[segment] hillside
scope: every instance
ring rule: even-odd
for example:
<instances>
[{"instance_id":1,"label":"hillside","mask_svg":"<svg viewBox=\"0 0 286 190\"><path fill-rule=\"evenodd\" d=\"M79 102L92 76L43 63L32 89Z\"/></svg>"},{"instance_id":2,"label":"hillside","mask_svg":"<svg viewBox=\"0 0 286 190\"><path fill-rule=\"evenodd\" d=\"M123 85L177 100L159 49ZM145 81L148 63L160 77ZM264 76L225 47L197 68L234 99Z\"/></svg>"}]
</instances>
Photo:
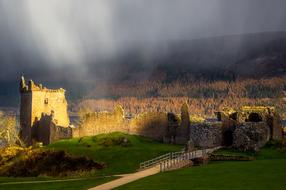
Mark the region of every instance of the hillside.
<instances>
[{"instance_id":1,"label":"hillside","mask_svg":"<svg viewBox=\"0 0 286 190\"><path fill-rule=\"evenodd\" d=\"M99 171L98 175L104 175L119 174L133 172L137 170L141 162L148 160L166 153L180 151L183 147L178 145L163 144L153 140L146 138L134 135L128 135L117 132L115 133L98 135L93 137L84 137L80 139L76 138L68 140L62 140L49 145L45 148L55 150L64 150L74 155L82 155L87 156L98 162L104 163L106 167L102 170Z\"/></svg>"},{"instance_id":2,"label":"hillside","mask_svg":"<svg viewBox=\"0 0 286 190\"><path fill-rule=\"evenodd\" d=\"M107 77L106 79L119 82L126 81L158 80L166 82L172 82L178 80L187 82L192 81L205 80L209 81L222 80L232 81L238 78L257 78L279 76L286 74L286 32L271 32L265 33L234 35L209 38L192 40L171 41L163 44L154 44L146 42L146 46L133 49L127 53L123 53L117 56L112 59L108 60L108 64L98 69L96 74L103 78ZM109 75L100 75L104 69ZM109 65L117 65L112 67Z\"/></svg>"},{"instance_id":3,"label":"hillside","mask_svg":"<svg viewBox=\"0 0 286 190\"><path fill-rule=\"evenodd\" d=\"M115 99L123 97L137 97L141 98L150 97L166 97L172 89L178 85L183 87L178 91L174 91L173 97L186 96L193 98L207 98L215 96L228 95L224 90L217 93L210 93L207 87L211 83L219 81L239 83L254 79L258 80L268 78L279 78L284 81L284 77L286 74L286 32L267 32L265 33L249 34L225 36L192 40L185 40L171 41L167 43L155 43L146 42L145 47L137 47L125 52L119 53L104 60L99 60L95 63L91 62L87 65L88 71L93 72L91 76L82 76L80 80L72 78L58 81L33 78L36 81L42 83L51 88L64 87L67 91L67 96L71 104L81 99L90 98L108 98ZM18 81L0 81L1 90L0 93L0 106L18 106L19 102L18 85ZM258 86L256 91L252 90L252 97L269 98L273 98L273 95L260 95L266 91ZM197 86L203 86L203 89L196 90L190 94L183 90L186 85ZM275 89L271 88L271 93L281 95L285 86L281 88ZM254 80L252 86L258 83ZM161 93L167 89L168 93ZM52 78L59 78L57 75ZM56 71L55 75L60 74Z\"/></svg>"},{"instance_id":4,"label":"hillside","mask_svg":"<svg viewBox=\"0 0 286 190\"><path fill-rule=\"evenodd\" d=\"M139 168L139 164L142 162L167 153L181 151L183 147L178 145L164 144L151 139L133 135L129 135L116 132L117 133L103 134L91 137L75 138L74 139L62 140L49 145L40 149L36 149L33 151L44 151L46 152L51 151L60 153L62 151L68 152L70 156L78 156L95 161L104 165L104 169L94 170L87 173L80 169L74 176L71 172L67 177L51 176L44 174L37 177L10 177L16 175L14 173L9 177L0 176L0 189L28 189L85 189L90 188L118 177L112 175L130 173L135 171ZM17 153L14 159L8 159L8 167L14 168L16 172L22 171L26 174L39 170L42 166L43 162L34 162L33 166L29 165L30 160L35 159L35 154L31 154L31 158L26 156L30 154ZM50 163L53 170L57 167L51 165L56 163L58 167L62 168L73 162L60 162L64 160L58 156L45 158L46 163ZM19 167L12 167L20 163L19 162L23 164ZM86 160L81 158L81 162L86 162ZM25 158L29 161L24 162ZM54 161L59 158L61 160ZM20 167L25 167L24 169Z\"/></svg>"}]
</instances>

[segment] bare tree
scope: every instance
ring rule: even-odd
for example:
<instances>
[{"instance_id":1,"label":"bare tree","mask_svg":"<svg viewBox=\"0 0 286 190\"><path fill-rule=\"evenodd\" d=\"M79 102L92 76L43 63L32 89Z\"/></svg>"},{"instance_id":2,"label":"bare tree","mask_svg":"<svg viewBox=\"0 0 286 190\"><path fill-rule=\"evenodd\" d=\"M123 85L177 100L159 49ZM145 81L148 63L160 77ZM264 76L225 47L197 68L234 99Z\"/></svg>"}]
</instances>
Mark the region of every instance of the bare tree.
<instances>
[{"instance_id":1,"label":"bare tree","mask_svg":"<svg viewBox=\"0 0 286 190\"><path fill-rule=\"evenodd\" d=\"M19 137L19 132L17 126L16 117L7 115L0 111L0 139L4 145L11 146L18 144L23 145Z\"/></svg>"}]
</instances>

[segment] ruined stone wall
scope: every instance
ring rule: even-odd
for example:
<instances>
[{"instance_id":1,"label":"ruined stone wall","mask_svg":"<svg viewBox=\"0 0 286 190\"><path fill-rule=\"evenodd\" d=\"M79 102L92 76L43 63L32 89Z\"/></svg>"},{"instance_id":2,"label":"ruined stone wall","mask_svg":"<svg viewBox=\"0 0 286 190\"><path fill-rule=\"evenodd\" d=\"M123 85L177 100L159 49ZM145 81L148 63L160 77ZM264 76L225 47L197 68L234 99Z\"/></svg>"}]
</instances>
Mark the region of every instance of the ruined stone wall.
<instances>
[{"instance_id":1,"label":"ruined stone wall","mask_svg":"<svg viewBox=\"0 0 286 190\"><path fill-rule=\"evenodd\" d=\"M20 127L21 125L20 134L21 138L26 144L30 144L31 140L31 130L32 122L31 118L32 108L32 94L28 92L23 92L22 94L21 92L20 102L21 100L20 109Z\"/></svg>"},{"instance_id":2,"label":"ruined stone wall","mask_svg":"<svg viewBox=\"0 0 286 190\"><path fill-rule=\"evenodd\" d=\"M168 126L166 134L164 137L163 142L168 143L177 143L177 137L178 129L180 126L181 122L181 118L180 116L170 112L168 113L167 114L168 122ZM178 138L180 139L179 136Z\"/></svg>"},{"instance_id":3,"label":"ruined stone wall","mask_svg":"<svg viewBox=\"0 0 286 190\"><path fill-rule=\"evenodd\" d=\"M32 128L32 142L41 142L45 145L50 143L50 128L55 125L52 121L52 117L50 115L42 114L41 119L35 123L34 124Z\"/></svg>"},{"instance_id":4,"label":"ruined stone wall","mask_svg":"<svg viewBox=\"0 0 286 190\"><path fill-rule=\"evenodd\" d=\"M86 114L81 122L81 124L78 129L74 129L74 134L78 133L75 136L83 137L81 136L93 136L98 134L116 132L114 131L119 131L127 133L128 131L128 127L125 123L123 116L124 115L117 115L116 113L104 112L96 112L94 113L90 113Z\"/></svg>"},{"instance_id":5,"label":"ruined stone wall","mask_svg":"<svg viewBox=\"0 0 286 190\"><path fill-rule=\"evenodd\" d=\"M230 108L227 108L218 113L218 119L222 121L223 122L225 126L240 126L241 124L248 123L257 123L262 122L266 123L270 130L270 138L276 140L281 140L283 135L281 122L281 118L279 114L276 110L275 107L261 106L243 106L240 111L236 111Z\"/></svg>"},{"instance_id":6,"label":"ruined stone wall","mask_svg":"<svg viewBox=\"0 0 286 190\"><path fill-rule=\"evenodd\" d=\"M79 127L72 130L73 137L92 136L105 133L118 132L123 132L123 133L139 135L152 138L158 140L162 140L165 134L168 127L168 119L166 113L154 112L145 113L138 115L132 119L128 119L124 118L123 112L117 111L112 112L101 112L89 113L84 116Z\"/></svg>"},{"instance_id":7,"label":"ruined stone wall","mask_svg":"<svg viewBox=\"0 0 286 190\"><path fill-rule=\"evenodd\" d=\"M271 139L276 140L281 140L283 137L283 135L282 122L281 118L279 114L275 112L274 114L273 112L273 115L268 116L266 120L267 125L270 127L270 133Z\"/></svg>"},{"instance_id":8,"label":"ruined stone wall","mask_svg":"<svg viewBox=\"0 0 286 190\"><path fill-rule=\"evenodd\" d=\"M143 136L151 138L156 140L163 141L163 138L166 136L168 127L168 120L167 113L159 112L148 112L139 115L132 119L128 122L129 130L129 134L134 134Z\"/></svg>"},{"instance_id":9,"label":"ruined stone wall","mask_svg":"<svg viewBox=\"0 0 286 190\"><path fill-rule=\"evenodd\" d=\"M239 125L235 130L233 136L233 147L242 151L252 151L256 152L267 143L270 138L270 129L266 122L256 122L258 123L250 122L246 122L244 123Z\"/></svg>"},{"instance_id":10,"label":"ruined stone wall","mask_svg":"<svg viewBox=\"0 0 286 190\"><path fill-rule=\"evenodd\" d=\"M34 122L40 119L43 113L45 114L49 114L53 113L54 121L55 121L57 125L68 127L69 125L69 119L67 111L67 104L64 91L55 91L43 90L41 91L33 91L32 94L32 116L33 122Z\"/></svg>"},{"instance_id":11,"label":"ruined stone wall","mask_svg":"<svg viewBox=\"0 0 286 190\"><path fill-rule=\"evenodd\" d=\"M190 127L190 119L189 108L187 103L184 103L181 108L181 121L179 126L176 130L176 140L175 138L176 143L180 144L184 144L189 141Z\"/></svg>"},{"instance_id":12,"label":"ruined stone wall","mask_svg":"<svg viewBox=\"0 0 286 190\"><path fill-rule=\"evenodd\" d=\"M46 88L41 85L36 85L31 79L27 85L23 77L20 83L21 102L20 109L20 116L21 134L22 138L27 144L31 144L33 139L38 139L38 136L40 136L38 129L31 129L34 127L38 127L39 123L43 128L49 128L48 123L44 122L45 118L41 118L45 115L51 115L53 122L56 126L69 127L69 119L67 109L67 102L65 96L65 90L63 89L52 90ZM43 141L47 142L47 139L43 139ZM40 132L46 133L46 130Z\"/></svg>"},{"instance_id":13,"label":"ruined stone wall","mask_svg":"<svg viewBox=\"0 0 286 190\"><path fill-rule=\"evenodd\" d=\"M223 144L223 130L222 123L220 122L212 122L210 123L205 123L191 124L190 129L190 140L193 145L200 148L208 148L220 146Z\"/></svg>"},{"instance_id":14,"label":"ruined stone wall","mask_svg":"<svg viewBox=\"0 0 286 190\"><path fill-rule=\"evenodd\" d=\"M56 124L54 121L52 116L50 115L43 114L41 117L41 118L37 123L36 122L32 128L32 141L35 142L41 142L45 145L46 145L61 139L65 139L72 138L72 129L69 127L64 127L56 125Z\"/></svg>"},{"instance_id":15,"label":"ruined stone wall","mask_svg":"<svg viewBox=\"0 0 286 190\"><path fill-rule=\"evenodd\" d=\"M65 127L53 125L50 128L50 141L49 143L55 142L62 139L67 139L72 138L72 128L69 127Z\"/></svg>"},{"instance_id":16,"label":"ruined stone wall","mask_svg":"<svg viewBox=\"0 0 286 190\"><path fill-rule=\"evenodd\" d=\"M172 113L158 112L148 112L137 115L133 118L124 118L123 109L118 109L113 112L101 112L89 113L84 116L79 127L72 130L72 136L75 137L92 136L104 133L118 132L117 131L129 134L133 134L148 137L166 143L185 144L191 139L195 144L195 146L206 148L218 146L222 145L223 141L223 133L226 128L224 128L221 122L217 123L207 124L203 123L195 125L190 125L190 118L188 110L188 107L185 103L182 107L182 111L181 116Z\"/></svg>"},{"instance_id":17,"label":"ruined stone wall","mask_svg":"<svg viewBox=\"0 0 286 190\"><path fill-rule=\"evenodd\" d=\"M124 118L124 109L120 106L116 106L113 112L97 112L84 114L78 127L73 129L69 128L69 119L67 109L67 102L65 98L65 89L51 90L46 88L41 85L37 85L31 80L27 85L23 77L20 84L21 101L20 114L21 134L22 138L27 144L31 144L33 140L42 142L47 144L63 138L92 136L104 133L119 132L144 136L164 142L180 144L191 143L195 146L202 148L209 148L223 145L228 146L233 145L234 131L241 126L240 124L253 119L258 121L262 121L267 125L270 130L270 136L274 139L282 139L282 134L280 118L273 108L269 107L243 107L241 112L230 109L226 109L218 113L218 122L191 124L188 105L184 103L181 109L181 115L177 115L173 113L153 112L142 113L132 118Z\"/></svg>"}]
</instances>

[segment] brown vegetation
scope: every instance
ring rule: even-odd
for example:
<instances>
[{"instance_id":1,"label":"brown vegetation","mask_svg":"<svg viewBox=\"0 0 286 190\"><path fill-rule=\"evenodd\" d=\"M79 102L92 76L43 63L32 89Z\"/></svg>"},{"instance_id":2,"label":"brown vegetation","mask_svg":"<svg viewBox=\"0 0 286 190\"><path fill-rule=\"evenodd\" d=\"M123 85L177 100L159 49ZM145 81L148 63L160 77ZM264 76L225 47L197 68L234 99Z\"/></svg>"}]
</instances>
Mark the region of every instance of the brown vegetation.
<instances>
[{"instance_id":1,"label":"brown vegetation","mask_svg":"<svg viewBox=\"0 0 286 190\"><path fill-rule=\"evenodd\" d=\"M245 105L258 105L273 106L277 107L278 111L282 113L283 117L286 117L285 93L286 87L286 77L276 77L278 78L262 79L257 80L255 79L239 80L235 82L220 81L212 82L198 82L186 83L178 82L168 83L152 82L116 84L103 84L99 85L78 105L74 108L77 110L81 107L86 107L91 110L96 111L106 110L111 111L117 104L121 104L126 112L131 114L136 114L148 111L156 111L180 113L180 109L183 103L187 102L190 107L190 114L196 114L205 117L213 117L215 111L222 110L223 107L230 107L237 109Z\"/></svg>"},{"instance_id":2,"label":"brown vegetation","mask_svg":"<svg viewBox=\"0 0 286 190\"><path fill-rule=\"evenodd\" d=\"M3 146L8 146L12 145L21 144L21 141L18 136L18 127L16 121L16 117L14 116L7 115L0 111L0 147Z\"/></svg>"},{"instance_id":3,"label":"brown vegetation","mask_svg":"<svg viewBox=\"0 0 286 190\"><path fill-rule=\"evenodd\" d=\"M9 147L1 150L0 159L0 176L26 177L36 177L40 175L55 176L63 176L78 175L81 173L88 172L94 169L103 169L104 165L97 163L90 159L86 157L82 156L72 156L63 151L37 150L33 150L30 148L21 148Z\"/></svg>"}]
</instances>

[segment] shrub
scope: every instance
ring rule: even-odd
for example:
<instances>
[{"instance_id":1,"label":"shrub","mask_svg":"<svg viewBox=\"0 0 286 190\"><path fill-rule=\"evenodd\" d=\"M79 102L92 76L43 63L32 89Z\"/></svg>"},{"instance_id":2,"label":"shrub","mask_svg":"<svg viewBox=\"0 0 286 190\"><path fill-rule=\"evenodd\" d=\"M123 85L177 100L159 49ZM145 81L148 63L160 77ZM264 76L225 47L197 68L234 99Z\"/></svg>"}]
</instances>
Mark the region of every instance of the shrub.
<instances>
[{"instance_id":1,"label":"shrub","mask_svg":"<svg viewBox=\"0 0 286 190\"><path fill-rule=\"evenodd\" d=\"M98 140L98 144L105 147L118 146L127 147L132 146L132 145L129 139L123 136L119 136L115 137L106 137L99 139Z\"/></svg>"},{"instance_id":2,"label":"shrub","mask_svg":"<svg viewBox=\"0 0 286 190\"><path fill-rule=\"evenodd\" d=\"M99 164L88 158L83 156L72 156L68 154L64 151L52 151L32 150L34 151L27 152L23 155L17 157L10 163L3 166L0 171L0 175L4 176L23 177L36 177L40 175L53 176L66 176L79 173L91 171L95 169L98 170L103 168L105 164Z\"/></svg>"},{"instance_id":3,"label":"shrub","mask_svg":"<svg viewBox=\"0 0 286 190\"><path fill-rule=\"evenodd\" d=\"M265 146L265 147L270 148L280 148L282 144L282 141L280 140L272 140L268 141L266 145Z\"/></svg>"}]
</instances>

